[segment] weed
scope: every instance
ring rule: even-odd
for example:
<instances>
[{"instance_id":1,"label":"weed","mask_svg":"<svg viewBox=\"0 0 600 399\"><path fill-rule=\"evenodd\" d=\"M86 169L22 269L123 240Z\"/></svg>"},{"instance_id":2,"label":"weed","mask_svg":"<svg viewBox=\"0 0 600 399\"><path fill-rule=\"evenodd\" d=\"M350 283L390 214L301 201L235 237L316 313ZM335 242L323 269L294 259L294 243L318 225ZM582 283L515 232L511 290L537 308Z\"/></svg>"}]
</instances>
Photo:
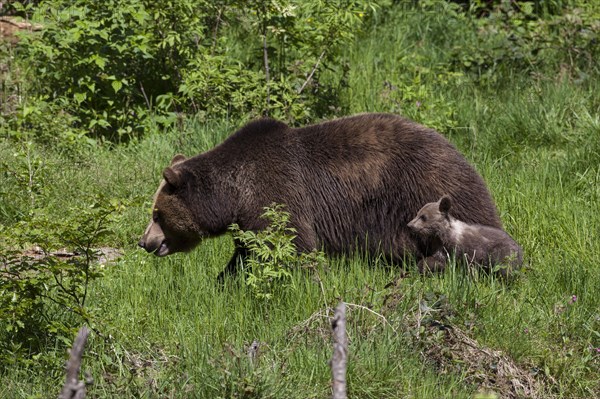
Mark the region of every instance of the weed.
<instances>
[{"instance_id":1,"label":"weed","mask_svg":"<svg viewBox=\"0 0 600 399\"><path fill-rule=\"evenodd\" d=\"M229 229L235 240L249 250L245 272L247 285L250 286L257 298L270 299L273 295L276 285L288 289L294 289L291 285L291 271L294 266L310 265L315 268L324 263L324 254L316 251L308 254L299 254L293 241L295 237L295 229L289 227L290 214L284 210L284 206L279 204L274 204L265 208L262 217L270 222L263 231L256 232L250 231L241 231L238 225L234 224Z\"/></svg>"}]
</instances>

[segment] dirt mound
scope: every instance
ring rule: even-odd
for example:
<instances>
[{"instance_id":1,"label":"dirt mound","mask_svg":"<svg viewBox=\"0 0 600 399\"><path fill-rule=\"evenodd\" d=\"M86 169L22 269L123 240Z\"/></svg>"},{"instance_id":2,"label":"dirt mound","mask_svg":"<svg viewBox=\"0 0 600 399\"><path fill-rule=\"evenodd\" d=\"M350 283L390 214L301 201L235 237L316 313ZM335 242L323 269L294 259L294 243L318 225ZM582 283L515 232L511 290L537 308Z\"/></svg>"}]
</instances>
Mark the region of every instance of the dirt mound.
<instances>
[{"instance_id":1,"label":"dirt mound","mask_svg":"<svg viewBox=\"0 0 600 399\"><path fill-rule=\"evenodd\" d=\"M470 337L460 329L453 326L431 325L426 328L426 333L428 337L436 336L436 340L425 339L425 356L442 370L460 369L465 376L465 380L476 385L480 391L495 393L502 398L542 398L546 399L554 397L547 390L546 385L532 367L527 367L520 365L500 351L485 347Z\"/></svg>"}]
</instances>

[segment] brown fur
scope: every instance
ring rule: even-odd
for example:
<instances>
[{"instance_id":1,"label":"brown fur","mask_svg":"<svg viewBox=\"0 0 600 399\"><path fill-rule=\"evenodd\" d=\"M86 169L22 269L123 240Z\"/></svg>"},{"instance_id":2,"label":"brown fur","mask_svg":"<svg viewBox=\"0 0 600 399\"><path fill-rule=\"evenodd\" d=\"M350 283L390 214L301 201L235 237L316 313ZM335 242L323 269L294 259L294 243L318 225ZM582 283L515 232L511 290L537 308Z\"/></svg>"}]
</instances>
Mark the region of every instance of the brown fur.
<instances>
[{"instance_id":1,"label":"brown fur","mask_svg":"<svg viewBox=\"0 0 600 399\"><path fill-rule=\"evenodd\" d=\"M236 223L244 230L258 230L265 227L265 222L260 216L264 207L274 203L283 203L291 214L291 223L297 231L296 244L300 252L321 248L330 253L347 253L357 246L371 254L382 253L399 262L407 255L430 256L429 244L410 233L407 224L423 203L434 201L446 192L456 199L455 214L467 222L502 227L495 206L481 177L456 149L437 132L400 117L386 114L362 114L295 129L277 121L264 119L249 123L212 150L184 160L177 158L163 173L164 180L155 197L155 218L140 241L140 246L158 255L192 249L202 238L224 234L229 224ZM236 256L245 252L239 247L228 269L234 269Z\"/></svg>"},{"instance_id":2,"label":"brown fur","mask_svg":"<svg viewBox=\"0 0 600 399\"><path fill-rule=\"evenodd\" d=\"M408 223L408 227L418 235L432 244L432 250L439 255L420 261L420 268L427 268L440 269L439 256L440 251L450 254L455 254L456 258L465 261L469 264L474 264L491 268L497 265L502 265L506 267L499 270L502 276L521 266L523 259L523 253L521 248L503 229L482 225L465 223L451 216L449 212L452 207L452 201L449 196L443 196L439 201L426 204L420 209L415 218Z\"/></svg>"}]
</instances>

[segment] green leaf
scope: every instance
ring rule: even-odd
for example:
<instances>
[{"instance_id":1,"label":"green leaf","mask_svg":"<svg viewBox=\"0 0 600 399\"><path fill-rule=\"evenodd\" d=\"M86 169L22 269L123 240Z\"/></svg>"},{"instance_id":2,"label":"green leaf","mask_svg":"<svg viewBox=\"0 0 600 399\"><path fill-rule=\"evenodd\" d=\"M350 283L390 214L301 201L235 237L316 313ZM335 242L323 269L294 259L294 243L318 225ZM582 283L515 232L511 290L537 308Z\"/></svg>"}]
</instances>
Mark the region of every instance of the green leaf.
<instances>
[{"instance_id":1,"label":"green leaf","mask_svg":"<svg viewBox=\"0 0 600 399\"><path fill-rule=\"evenodd\" d=\"M117 93L120 91L123 85L121 81L117 80L113 81L111 85L116 94Z\"/></svg>"},{"instance_id":2,"label":"green leaf","mask_svg":"<svg viewBox=\"0 0 600 399\"><path fill-rule=\"evenodd\" d=\"M85 93L75 93L74 95L74 99L78 102L76 103L80 104L87 99L87 94L84 92Z\"/></svg>"},{"instance_id":3,"label":"green leaf","mask_svg":"<svg viewBox=\"0 0 600 399\"><path fill-rule=\"evenodd\" d=\"M93 58L96 65L103 71L106 65L106 59L101 57L97 55L96 54Z\"/></svg>"}]
</instances>

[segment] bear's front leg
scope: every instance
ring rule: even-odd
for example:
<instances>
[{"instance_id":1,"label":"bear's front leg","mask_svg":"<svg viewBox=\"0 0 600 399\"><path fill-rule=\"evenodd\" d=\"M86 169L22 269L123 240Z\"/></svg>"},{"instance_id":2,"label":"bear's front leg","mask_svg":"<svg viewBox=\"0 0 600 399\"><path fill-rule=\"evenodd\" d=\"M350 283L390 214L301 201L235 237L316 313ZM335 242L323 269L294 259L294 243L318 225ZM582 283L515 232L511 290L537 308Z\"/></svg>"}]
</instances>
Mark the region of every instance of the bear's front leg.
<instances>
[{"instance_id":1,"label":"bear's front leg","mask_svg":"<svg viewBox=\"0 0 600 399\"><path fill-rule=\"evenodd\" d=\"M223 284L225 277L232 277L236 275L241 265L245 264L248 253L248 249L240 245L236 245L233 255L223 271L219 273L218 278L217 277L219 283Z\"/></svg>"}]
</instances>

